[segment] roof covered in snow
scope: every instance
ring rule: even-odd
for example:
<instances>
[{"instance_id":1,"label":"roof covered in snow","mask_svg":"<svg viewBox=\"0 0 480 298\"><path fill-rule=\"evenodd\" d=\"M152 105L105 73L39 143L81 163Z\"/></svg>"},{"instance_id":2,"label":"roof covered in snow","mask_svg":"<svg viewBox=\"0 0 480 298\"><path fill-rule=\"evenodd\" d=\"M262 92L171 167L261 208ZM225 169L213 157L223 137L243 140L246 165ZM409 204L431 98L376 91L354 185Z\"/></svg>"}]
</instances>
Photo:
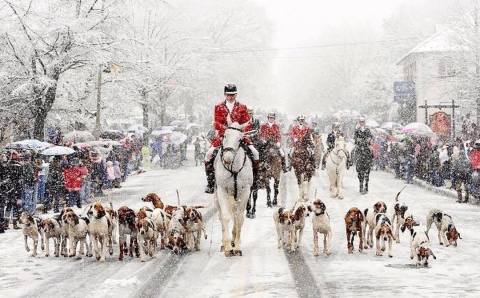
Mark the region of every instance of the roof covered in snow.
<instances>
[{"instance_id":1,"label":"roof covered in snow","mask_svg":"<svg viewBox=\"0 0 480 298\"><path fill-rule=\"evenodd\" d=\"M401 64L405 59L412 55L423 53L435 53L448 52L467 51L469 48L462 44L461 38L458 33L450 29L446 29L438 32L434 34L430 37L420 43L416 46L400 59L398 60L397 65Z\"/></svg>"}]
</instances>

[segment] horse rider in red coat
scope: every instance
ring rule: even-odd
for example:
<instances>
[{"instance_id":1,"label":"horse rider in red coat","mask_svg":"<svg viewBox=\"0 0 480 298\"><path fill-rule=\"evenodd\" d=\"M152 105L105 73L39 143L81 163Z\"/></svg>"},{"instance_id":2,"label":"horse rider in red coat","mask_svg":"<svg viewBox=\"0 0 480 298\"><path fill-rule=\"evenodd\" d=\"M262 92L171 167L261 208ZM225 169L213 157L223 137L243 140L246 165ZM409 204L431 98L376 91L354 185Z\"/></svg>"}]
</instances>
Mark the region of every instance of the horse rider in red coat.
<instances>
[{"instance_id":1,"label":"horse rider in red coat","mask_svg":"<svg viewBox=\"0 0 480 298\"><path fill-rule=\"evenodd\" d=\"M306 123L306 117L302 115L297 118L297 124L294 125L291 129L289 135L291 139L292 145L294 146L299 143L303 141L305 137L311 137L312 132L310 128Z\"/></svg>"},{"instance_id":2,"label":"horse rider in red coat","mask_svg":"<svg viewBox=\"0 0 480 298\"><path fill-rule=\"evenodd\" d=\"M226 84L224 90L225 100L215 105L214 112L214 124L215 136L211 143L211 146L206 154L205 164L205 168L207 179L207 186L205 190L206 193L213 193L215 188L215 184L214 161L219 147L221 146L225 131L228 127L228 116L232 122L237 122L241 125L250 122L251 118L248 112L247 106L241 103L236 100L237 94L237 87L233 84ZM259 164L259 154L252 144L249 138L245 137L242 142L242 146L252 161L253 167L253 181L252 189L256 189L257 185L257 176ZM251 123L244 128L244 131L251 131Z\"/></svg>"},{"instance_id":3,"label":"horse rider in red coat","mask_svg":"<svg viewBox=\"0 0 480 298\"><path fill-rule=\"evenodd\" d=\"M300 115L297 119L297 123L292 127L289 133L289 136L291 140L291 145L293 150L295 150L295 147L303 143L307 145L308 149L311 154L312 159L313 158L314 150L314 145L312 137L312 130L306 123L306 116ZM293 154L293 151L290 151L290 154Z\"/></svg>"},{"instance_id":4,"label":"horse rider in red coat","mask_svg":"<svg viewBox=\"0 0 480 298\"><path fill-rule=\"evenodd\" d=\"M276 121L276 114L272 112L268 114L267 119L268 121L260 126L260 137L261 141L265 143L270 142L274 144L278 149L279 154L282 158L282 167L285 174L288 171L286 165L286 161L284 152L281 146L281 137L280 128Z\"/></svg>"}]
</instances>

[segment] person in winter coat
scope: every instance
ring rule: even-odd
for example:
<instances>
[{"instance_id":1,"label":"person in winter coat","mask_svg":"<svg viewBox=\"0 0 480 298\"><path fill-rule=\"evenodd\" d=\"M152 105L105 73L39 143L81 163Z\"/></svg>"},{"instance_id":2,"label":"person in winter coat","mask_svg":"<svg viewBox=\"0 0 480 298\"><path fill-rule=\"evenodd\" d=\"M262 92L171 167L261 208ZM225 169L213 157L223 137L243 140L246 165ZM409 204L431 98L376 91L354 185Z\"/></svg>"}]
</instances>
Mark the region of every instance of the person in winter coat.
<instances>
[{"instance_id":1,"label":"person in winter coat","mask_svg":"<svg viewBox=\"0 0 480 298\"><path fill-rule=\"evenodd\" d=\"M35 186L37 182L36 170L33 164L31 152L27 151L21 154L22 163L21 161L22 166L24 181L22 196L22 210L27 212L30 214L34 214L36 210L36 199L34 195L35 193Z\"/></svg>"},{"instance_id":2,"label":"person in winter coat","mask_svg":"<svg viewBox=\"0 0 480 298\"><path fill-rule=\"evenodd\" d=\"M45 201L45 210L49 210L53 203L54 212L59 212L59 205L60 201L64 198L65 194L64 180L63 173L63 166L62 161L60 156L55 156L50 163L47 177L46 182L46 192L47 198Z\"/></svg>"},{"instance_id":3,"label":"person in winter coat","mask_svg":"<svg viewBox=\"0 0 480 298\"><path fill-rule=\"evenodd\" d=\"M107 181L107 188L111 188L113 187L113 183L115 179L115 173L113 163L112 161L107 161L106 163Z\"/></svg>"},{"instance_id":4,"label":"person in winter coat","mask_svg":"<svg viewBox=\"0 0 480 298\"><path fill-rule=\"evenodd\" d=\"M65 184L65 188L67 192L67 206L72 207L75 201L78 208L82 208L81 207L80 191L82 186L84 178L87 176L88 172L87 168L81 164L79 158L73 158L69 166L66 167L63 172Z\"/></svg>"},{"instance_id":5,"label":"person in winter coat","mask_svg":"<svg viewBox=\"0 0 480 298\"><path fill-rule=\"evenodd\" d=\"M471 168L472 171L479 171L480 169L480 140L477 140L474 144L469 154L469 156Z\"/></svg>"},{"instance_id":6,"label":"person in winter coat","mask_svg":"<svg viewBox=\"0 0 480 298\"><path fill-rule=\"evenodd\" d=\"M8 225L5 218L5 209L7 201L7 192L8 188L6 187L8 180L6 169L6 165L7 159L6 154L1 153L3 154L0 154L0 233L4 233L5 229L8 229Z\"/></svg>"},{"instance_id":7,"label":"person in winter coat","mask_svg":"<svg viewBox=\"0 0 480 298\"><path fill-rule=\"evenodd\" d=\"M113 185L116 188L120 188L121 186L120 184L122 175L121 173L120 166L120 162L116 160L116 161L113 162L113 164L115 179Z\"/></svg>"},{"instance_id":8,"label":"person in winter coat","mask_svg":"<svg viewBox=\"0 0 480 298\"><path fill-rule=\"evenodd\" d=\"M100 153L96 151L92 151L90 156L91 168L91 174L92 188L95 195L103 195L102 189L107 182L106 164L104 160L100 155Z\"/></svg>"},{"instance_id":9,"label":"person in winter coat","mask_svg":"<svg viewBox=\"0 0 480 298\"><path fill-rule=\"evenodd\" d=\"M428 169L429 179L432 184L437 187L443 186L443 179L441 175L441 164L439 156L439 152L437 146L434 146L434 147L429 157L428 162Z\"/></svg>"},{"instance_id":10,"label":"person in winter coat","mask_svg":"<svg viewBox=\"0 0 480 298\"><path fill-rule=\"evenodd\" d=\"M17 224L20 210L22 203L22 197L24 181L23 175L23 171L22 166L20 162L20 154L15 151L10 151L8 160L6 164L6 181L7 179L6 188L7 204L6 209L8 217L12 214L12 221L14 229L20 229Z\"/></svg>"},{"instance_id":11,"label":"person in winter coat","mask_svg":"<svg viewBox=\"0 0 480 298\"><path fill-rule=\"evenodd\" d=\"M470 162L468 159L464 150L460 150L457 154L456 151L452 156L452 178L455 184L454 185L455 189L457 192L458 203L467 203L469 199L469 185L471 177L472 172L470 168ZM463 202L463 198L462 185L465 191L465 199Z\"/></svg>"}]
</instances>

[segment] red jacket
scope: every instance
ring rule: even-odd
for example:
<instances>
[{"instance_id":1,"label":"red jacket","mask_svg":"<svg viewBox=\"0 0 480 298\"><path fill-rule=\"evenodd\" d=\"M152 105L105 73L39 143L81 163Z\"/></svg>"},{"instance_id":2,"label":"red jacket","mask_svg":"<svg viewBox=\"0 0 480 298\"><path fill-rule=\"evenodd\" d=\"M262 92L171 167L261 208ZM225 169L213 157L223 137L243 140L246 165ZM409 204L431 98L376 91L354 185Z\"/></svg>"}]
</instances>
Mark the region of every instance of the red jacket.
<instances>
[{"instance_id":1,"label":"red jacket","mask_svg":"<svg viewBox=\"0 0 480 298\"><path fill-rule=\"evenodd\" d=\"M480 168L480 150L478 149L473 149L469 154L470 161L472 170L479 170Z\"/></svg>"},{"instance_id":2,"label":"red jacket","mask_svg":"<svg viewBox=\"0 0 480 298\"><path fill-rule=\"evenodd\" d=\"M88 172L87 168L84 166L72 166L74 167L69 167L65 169L63 173L64 177L65 187L68 191L78 191L82 188L83 181Z\"/></svg>"},{"instance_id":3,"label":"red jacket","mask_svg":"<svg viewBox=\"0 0 480 298\"><path fill-rule=\"evenodd\" d=\"M300 127L300 125L297 125L293 127L290 132L290 137L291 137L293 142L302 141L305 137L307 135L310 133L310 128L307 126Z\"/></svg>"},{"instance_id":4,"label":"red jacket","mask_svg":"<svg viewBox=\"0 0 480 298\"><path fill-rule=\"evenodd\" d=\"M260 130L260 137L262 140L269 141L276 143L280 142L281 140L281 135L279 126L275 123L273 123L270 127L269 123L266 123L261 125Z\"/></svg>"},{"instance_id":5,"label":"red jacket","mask_svg":"<svg viewBox=\"0 0 480 298\"><path fill-rule=\"evenodd\" d=\"M222 102L217 104L214 109L214 128L216 131L216 135L212 142L212 146L217 147L221 145L224 134L228 126L227 117L230 113L231 122L237 122L242 125L250 121L250 116L247 109L246 105L242 104L238 102L235 102L231 113L226 106L226 101ZM244 131L248 131L252 129L251 123L244 128ZM251 142L246 138L244 140L248 145Z\"/></svg>"}]
</instances>

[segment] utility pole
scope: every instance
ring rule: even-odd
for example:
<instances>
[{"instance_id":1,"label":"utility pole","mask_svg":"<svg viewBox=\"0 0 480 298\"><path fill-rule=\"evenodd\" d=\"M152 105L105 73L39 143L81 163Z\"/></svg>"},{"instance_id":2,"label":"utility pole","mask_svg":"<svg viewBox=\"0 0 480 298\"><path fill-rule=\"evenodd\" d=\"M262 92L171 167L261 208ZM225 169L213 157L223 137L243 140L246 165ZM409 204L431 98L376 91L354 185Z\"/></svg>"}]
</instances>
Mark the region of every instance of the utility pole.
<instances>
[{"instance_id":1,"label":"utility pole","mask_svg":"<svg viewBox=\"0 0 480 298\"><path fill-rule=\"evenodd\" d=\"M97 100L96 121L94 134L96 139L98 140L101 132L101 96L102 76L103 69L102 68L102 64L99 64L97 86Z\"/></svg>"},{"instance_id":2,"label":"utility pole","mask_svg":"<svg viewBox=\"0 0 480 298\"><path fill-rule=\"evenodd\" d=\"M479 32L479 13L478 0L475 0L474 9L474 33L475 33L474 37L475 43L474 42L475 50L475 81L474 85L476 97L476 121L477 127L480 126L480 88L479 84L480 74L480 48L479 50L480 42L478 34Z\"/></svg>"}]
</instances>

